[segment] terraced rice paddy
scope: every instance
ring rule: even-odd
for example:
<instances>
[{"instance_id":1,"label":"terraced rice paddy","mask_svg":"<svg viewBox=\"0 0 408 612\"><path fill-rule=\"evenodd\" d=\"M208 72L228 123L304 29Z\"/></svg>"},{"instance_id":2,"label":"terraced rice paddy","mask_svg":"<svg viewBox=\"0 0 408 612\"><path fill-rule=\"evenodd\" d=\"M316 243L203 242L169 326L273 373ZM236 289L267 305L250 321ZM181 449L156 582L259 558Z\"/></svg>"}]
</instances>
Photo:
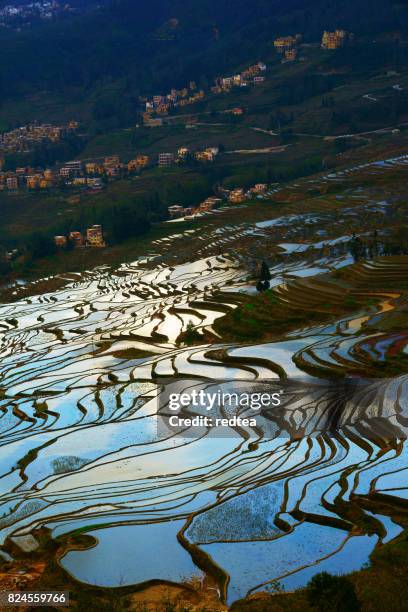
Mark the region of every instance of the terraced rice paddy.
<instances>
[{"instance_id":1,"label":"terraced rice paddy","mask_svg":"<svg viewBox=\"0 0 408 612\"><path fill-rule=\"evenodd\" d=\"M407 454L404 430L408 416L408 375L387 378L380 374L381 363L407 351L408 334L401 331L379 332L367 324L395 306L399 298L398 282L407 275L406 257L381 257L344 270L357 282L357 292L376 298L376 304L332 322L291 332L283 340L239 347L214 336L213 322L238 305L236 291L249 291L245 258L232 248L232 239L246 236L262 245L273 239L287 251L271 270L279 299L290 307L343 299L341 284L323 290L319 275L351 263L341 238L329 234L330 213L322 213L311 240L299 250L286 248L304 225L305 217L291 217L225 226L222 212L206 234L174 235L171 241L190 240L190 261L171 265L146 258L113 270L101 268L89 271L56 292L1 305L0 343L0 539L5 551L10 541L28 550L37 548L36 530L45 525L55 537L80 530L96 538L94 548L68 551L59 563L79 581L104 586L144 583L156 579L176 582L209 575L223 598L232 601L278 580L288 589L303 585L319 570L347 572L361 567L377 544L400 532L391 508L403 506L408 497ZM157 427L164 381L176 382L184 388L263 381L280 382L289 377L311 386L289 395L283 410L254 428L236 428L220 438L210 427L176 436ZM324 384L339 375L361 375L368 370L375 379L339 397L339 387ZM408 164L405 157L315 179L327 183L358 171L381 172ZM177 341L190 322L204 340L191 348ZM358 203L366 215L384 214L369 200ZM348 201L339 221L357 213ZM374 290L391 279L395 289ZM327 238L319 240L318 228L327 227ZM285 228L286 235L272 235L278 225ZM388 499L389 514L377 500ZM208 255L213 243L222 254Z\"/></svg>"}]
</instances>

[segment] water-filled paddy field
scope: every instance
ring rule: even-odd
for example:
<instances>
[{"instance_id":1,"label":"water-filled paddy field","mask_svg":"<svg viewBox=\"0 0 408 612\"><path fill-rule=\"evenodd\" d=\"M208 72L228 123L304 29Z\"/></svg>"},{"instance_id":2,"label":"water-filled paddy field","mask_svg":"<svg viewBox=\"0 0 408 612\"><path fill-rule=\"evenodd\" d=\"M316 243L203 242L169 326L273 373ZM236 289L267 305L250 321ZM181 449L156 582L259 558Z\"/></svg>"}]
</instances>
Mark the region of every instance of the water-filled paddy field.
<instances>
[{"instance_id":1,"label":"water-filled paddy field","mask_svg":"<svg viewBox=\"0 0 408 612\"><path fill-rule=\"evenodd\" d=\"M338 405L335 397L315 399L298 396L276 427L238 429L221 438L203 426L192 435L175 435L157 427L163 379L183 381L186 389L194 387L195 381L278 381L287 377L319 384L346 370L361 371L407 349L408 337L403 332L380 333L367 327L367 322L394 307L400 293L382 292L368 310L345 315L329 324L312 324L275 341L237 345L216 337L210 347L205 340L216 320L237 307L236 293L253 291L245 261L229 248L231 231L261 241L282 226L295 236L275 236L283 259L270 270L282 300L301 299L285 287L294 278L307 279L351 264L344 250L344 235L298 242L296 233L308 222L313 229L316 219L295 216L261 221L251 226L223 229L221 213L218 226L206 243L226 240L224 254L205 256L195 235L182 237L196 241L190 260L173 266L142 259L116 269L100 268L84 273L58 291L0 305L0 544L6 548L9 541L37 549L36 529L47 526L54 538L78 530L93 537L93 547L69 550L58 562L72 577L89 584L112 587L160 580L178 583L211 575L221 595L232 601L278 580L289 590L305 584L319 569L342 574L360 568L378 543L396 536L401 527L373 504L370 512L358 501L377 494L407 499L408 486L404 432L408 408L408 376L378 377L366 393L357 393ZM402 262L384 258L366 264L367 273L398 275ZM190 322L204 340L189 346L178 341ZM403 158L365 168L369 172L386 172L389 166L407 164ZM327 416L336 413L336 431L327 430ZM372 419L381 424L375 437L369 434ZM334 173L319 180L335 182L342 176ZM385 205L372 211L372 215L384 215ZM354 214L347 204L344 219Z\"/></svg>"}]
</instances>

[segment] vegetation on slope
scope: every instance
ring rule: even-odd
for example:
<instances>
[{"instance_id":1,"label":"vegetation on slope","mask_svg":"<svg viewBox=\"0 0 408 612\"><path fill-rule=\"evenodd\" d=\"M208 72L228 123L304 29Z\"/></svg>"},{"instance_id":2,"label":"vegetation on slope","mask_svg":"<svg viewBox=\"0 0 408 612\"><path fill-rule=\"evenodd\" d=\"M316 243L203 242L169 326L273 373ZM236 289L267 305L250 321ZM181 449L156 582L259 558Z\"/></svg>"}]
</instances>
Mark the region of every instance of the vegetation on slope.
<instances>
[{"instance_id":1,"label":"vegetation on slope","mask_svg":"<svg viewBox=\"0 0 408 612\"><path fill-rule=\"evenodd\" d=\"M335 275L326 276L314 282L314 287L310 286L310 281L302 279L288 285L287 295L282 300L282 293L272 289L252 296L240 296L240 306L223 317L214 322L214 329L226 341L249 342L276 338L288 331L321 322L337 319L342 315L364 308L372 308L376 302L371 298L352 294L352 286L347 287L343 284L336 284Z\"/></svg>"}]
</instances>

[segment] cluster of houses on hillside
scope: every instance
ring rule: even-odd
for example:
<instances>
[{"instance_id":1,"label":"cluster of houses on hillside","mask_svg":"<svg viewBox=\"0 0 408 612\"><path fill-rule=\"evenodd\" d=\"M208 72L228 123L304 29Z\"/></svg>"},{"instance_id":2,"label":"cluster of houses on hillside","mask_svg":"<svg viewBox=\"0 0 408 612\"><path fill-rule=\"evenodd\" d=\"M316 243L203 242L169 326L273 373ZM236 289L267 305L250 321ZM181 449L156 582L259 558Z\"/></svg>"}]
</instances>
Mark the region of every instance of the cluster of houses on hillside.
<instances>
[{"instance_id":1,"label":"cluster of houses on hillside","mask_svg":"<svg viewBox=\"0 0 408 612\"><path fill-rule=\"evenodd\" d=\"M156 127L163 124L163 119L171 110L190 105L203 100L206 96L206 92L202 89L198 89L195 81L191 81L187 87L180 90L172 89L167 95L156 95L151 98L140 98L144 105L143 124L149 127ZM251 84L258 85L265 81L265 72L267 68L263 62L258 62L241 72L231 76L215 78L215 84L210 89L211 93L216 94L229 91L234 87L245 87Z\"/></svg>"},{"instance_id":2,"label":"cluster of houses on hillside","mask_svg":"<svg viewBox=\"0 0 408 612\"><path fill-rule=\"evenodd\" d=\"M15 171L0 172L0 191L7 190L12 193L22 189L39 190L65 186L70 187L80 187L92 191L97 191L103 189L107 181L118 179L128 174L134 173L149 165L150 157L143 155L139 155L126 163L121 162L120 157L115 155L91 161L76 160L67 162L61 167L54 169L46 169L26 167L17 167Z\"/></svg>"},{"instance_id":3,"label":"cluster of houses on hillside","mask_svg":"<svg viewBox=\"0 0 408 612\"><path fill-rule=\"evenodd\" d=\"M274 47L278 53L282 54L283 57L282 62L287 61L291 62L296 60L298 56L298 48L302 38L302 34L297 34L293 36L291 34L290 36L280 37L274 40Z\"/></svg>"},{"instance_id":4,"label":"cluster of houses on hillside","mask_svg":"<svg viewBox=\"0 0 408 612\"><path fill-rule=\"evenodd\" d=\"M341 29L337 29L336 31L324 31L322 38L321 46L323 49L334 50L338 49L346 45L347 42L353 39L353 34Z\"/></svg>"},{"instance_id":5,"label":"cluster of houses on hillside","mask_svg":"<svg viewBox=\"0 0 408 612\"><path fill-rule=\"evenodd\" d=\"M103 180L112 180L121 178L126 175L138 172L149 165L151 159L146 155L139 155L127 162L122 162L119 155L112 155L107 157L84 161L78 160L65 163L59 170L59 176L66 180L68 185L76 186L87 185L92 185L103 186Z\"/></svg>"},{"instance_id":6,"label":"cluster of houses on hillside","mask_svg":"<svg viewBox=\"0 0 408 612\"><path fill-rule=\"evenodd\" d=\"M297 34L295 35L283 36L274 40L274 46L277 52L282 55L282 62L292 62L299 58L299 50L302 39L302 34ZM324 31L322 37L321 44L321 48L331 50L335 50L345 46L345 44L353 38L353 35L341 29L338 29L334 31Z\"/></svg>"},{"instance_id":7,"label":"cluster of houses on hillside","mask_svg":"<svg viewBox=\"0 0 408 612\"><path fill-rule=\"evenodd\" d=\"M99 191L105 187L107 183L134 174L138 174L143 169L156 164L160 167L167 167L177 164L187 163L188 160L195 160L202 163L214 161L219 152L219 147L208 147L194 151L187 147L180 147L175 153L169 152L159 153L155 161L148 156L140 154L126 162L122 161L118 155L109 156L92 160L78 160L68 161L63 165L54 169L48 169L25 167L18 167L13 171L0 171L0 191L7 191L11 193L15 193L22 189L31 190L41 190L56 187L74 187L91 192Z\"/></svg>"},{"instance_id":8,"label":"cluster of houses on hillside","mask_svg":"<svg viewBox=\"0 0 408 612\"><path fill-rule=\"evenodd\" d=\"M239 204L247 200L263 194L267 191L268 185L264 183L259 183L254 185L254 186L247 190L243 188L238 187L228 192L227 193L228 202L234 204Z\"/></svg>"},{"instance_id":9,"label":"cluster of houses on hillside","mask_svg":"<svg viewBox=\"0 0 408 612\"><path fill-rule=\"evenodd\" d=\"M143 121L146 126L155 127L163 125L163 118L175 109L204 100L208 92L203 89L198 89L195 81L190 81L189 86L179 90L173 89L166 95L156 95L150 98L140 98L144 105ZM235 87L244 87L262 84L265 80L266 64L261 61L250 66L241 72L230 76L216 78L214 84L210 89L211 94L218 94L229 91ZM303 35L299 34L279 37L273 41L276 51L282 55L282 62L293 62L298 59L305 60L303 56L299 58L299 51ZM321 48L332 50L340 48L353 38L353 35L341 29L333 31L323 31L321 43Z\"/></svg>"},{"instance_id":10,"label":"cluster of houses on hillside","mask_svg":"<svg viewBox=\"0 0 408 612\"><path fill-rule=\"evenodd\" d=\"M173 205L168 208L168 212L170 220L179 219L191 220L204 214L210 212L224 204L240 204L248 200L263 194L268 190L268 185L263 183L259 183L247 190L243 188L236 188L231 190L223 189L219 189L217 196L212 196L208 198L195 207L187 207L177 204Z\"/></svg>"},{"instance_id":11,"label":"cluster of houses on hillside","mask_svg":"<svg viewBox=\"0 0 408 612\"><path fill-rule=\"evenodd\" d=\"M248 190L241 188L236 188L232 190L220 189L218 194L207 198L197 206L193 207L187 207L177 204L168 207L168 215L171 220L182 218L188 220L209 212L219 207L223 204L240 204L247 200L263 194L268 190L268 185L261 183L255 185ZM100 248L106 246L101 225L93 225L83 233L79 231L72 231L67 235L60 235L54 236L55 245L59 248L65 248L71 244L74 248L93 247Z\"/></svg>"},{"instance_id":12,"label":"cluster of houses on hillside","mask_svg":"<svg viewBox=\"0 0 408 612\"><path fill-rule=\"evenodd\" d=\"M240 204L247 200L263 194L268 191L268 184L260 183L255 185L248 190L241 188L236 188L231 190L223 189L219 189L219 193L215 196L211 196L207 198L197 206L193 207L187 207L177 204L168 207L168 213L170 220L181 218L188 220L209 212L219 207L223 204ZM65 248L69 245L75 248L93 247L100 248L106 246L101 225L94 225L86 229L85 233L78 231L72 231L67 235L58 235L54 236L55 245L59 248Z\"/></svg>"},{"instance_id":13,"label":"cluster of houses on hillside","mask_svg":"<svg viewBox=\"0 0 408 612\"><path fill-rule=\"evenodd\" d=\"M168 115L171 109L173 109L193 104L204 99L205 93L203 89L198 90L195 81L190 81L189 86L178 90L173 88L168 94L162 95L156 95L151 98L146 97L141 99L145 106L145 111L143 115L144 124L153 127L162 123L158 120L160 117Z\"/></svg>"},{"instance_id":14,"label":"cluster of houses on hillside","mask_svg":"<svg viewBox=\"0 0 408 612\"><path fill-rule=\"evenodd\" d=\"M219 197L211 196L195 207L184 207L181 205L173 205L168 208L168 212L170 219L183 218L187 220L192 219L196 216L200 216L204 213L209 212L216 208L222 204L224 200Z\"/></svg>"},{"instance_id":15,"label":"cluster of houses on hillside","mask_svg":"<svg viewBox=\"0 0 408 612\"><path fill-rule=\"evenodd\" d=\"M20 152L24 153L32 151L37 146L48 142L54 144L60 142L67 134L75 132L80 125L75 121L71 121L64 125L54 126L56 125L33 123L19 127L10 131L0 134L0 158L5 154L10 153Z\"/></svg>"},{"instance_id":16,"label":"cluster of houses on hillside","mask_svg":"<svg viewBox=\"0 0 408 612\"><path fill-rule=\"evenodd\" d=\"M144 124L151 127L163 125L163 117L169 114L171 110L198 102L204 99L208 93L202 89L198 89L195 81L190 81L189 86L179 90L173 89L166 95L156 95L151 98L140 98L145 106L143 117ZM244 87L262 84L265 80L266 64L261 61L250 66L241 72L230 76L223 76L215 78L215 83L210 89L211 94L217 94L230 91L234 87ZM299 57L299 50L303 35L299 34L279 37L273 41L276 51L282 55L282 62L292 62L297 59L304 60L304 57ZM353 35L341 29L333 31L324 31L322 36L321 47L325 49L334 50L340 48L353 38Z\"/></svg>"},{"instance_id":17,"label":"cluster of houses on hillside","mask_svg":"<svg viewBox=\"0 0 408 612\"><path fill-rule=\"evenodd\" d=\"M163 167L170 166L174 164L180 164L184 163L189 159L194 159L199 162L212 162L219 153L219 147L208 147L204 149L193 151L187 147L183 146L178 149L177 153L160 153L158 157L158 163L159 167Z\"/></svg>"},{"instance_id":18,"label":"cluster of houses on hillside","mask_svg":"<svg viewBox=\"0 0 408 612\"><path fill-rule=\"evenodd\" d=\"M56 178L56 174L53 170L49 169L44 170L34 169L30 167L19 167L14 171L0 172L0 191L8 190L11 193L15 193L23 188L31 190L32 189L46 189L51 187L57 183Z\"/></svg>"},{"instance_id":19,"label":"cluster of houses on hillside","mask_svg":"<svg viewBox=\"0 0 408 612\"><path fill-rule=\"evenodd\" d=\"M106 246L101 225L94 225L88 228L84 234L79 231L71 231L68 236L62 235L58 235L54 237L55 245L59 248L66 248L70 242L74 248L93 247L100 248Z\"/></svg>"},{"instance_id":20,"label":"cluster of houses on hillside","mask_svg":"<svg viewBox=\"0 0 408 612\"><path fill-rule=\"evenodd\" d=\"M265 73L267 69L266 63L260 62L250 66L240 73L231 76L223 77L219 77L215 79L215 85L211 88L211 92L216 94L229 91L234 87L246 87L251 84L256 85L262 84L265 80Z\"/></svg>"}]
</instances>

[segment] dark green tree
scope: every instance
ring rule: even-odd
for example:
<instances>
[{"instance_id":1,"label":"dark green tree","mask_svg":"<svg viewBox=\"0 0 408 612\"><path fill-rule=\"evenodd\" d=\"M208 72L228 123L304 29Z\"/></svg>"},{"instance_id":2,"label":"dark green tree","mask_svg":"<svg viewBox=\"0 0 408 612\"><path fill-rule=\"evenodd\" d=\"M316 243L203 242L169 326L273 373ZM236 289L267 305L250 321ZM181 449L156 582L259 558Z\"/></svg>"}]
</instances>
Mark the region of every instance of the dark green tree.
<instances>
[{"instance_id":1,"label":"dark green tree","mask_svg":"<svg viewBox=\"0 0 408 612\"><path fill-rule=\"evenodd\" d=\"M326 572L322 572L314 576L307 585L307 596L309 604L320 612L359 612L361 607L357 597L353 583L346 576L335 576Z\"/></svg>"},{"instance_id":2,"label":"dark green tree","mask_svg":"<svg viewBox=\"0 0 408 612\"><path fill-rule=\"evenodd\" d=\"M263 281L270 281L272 277L271 276L269 268L266 262L264 261L263 260L261 267L261 274L260 274L262 282Z\"/></svg>"},{"instance_id":3,"label":"dark green tree","mask_svg":"<svg viewBox=\"0 0 408 612\"><path fill-rule=\"evenodd\" d=\"M269 289L270 285L271 276L268 265L264 260L261 265L260 274L258 282L256 286L258 291L264 291L268 289Z\"/></svg>"},{"instance_id":4,"label":"dark green tree","mask_svg":"<svg viewBox=\"0 0 408 612\"><path fill-rule=\"evenodd\" d=\"M354 234L353 235L353 236L349 243L349 246L350 252L355 262L359 261L363 255L364 251L364 246L360 238Z\"/></svg>"}]
</instances>

